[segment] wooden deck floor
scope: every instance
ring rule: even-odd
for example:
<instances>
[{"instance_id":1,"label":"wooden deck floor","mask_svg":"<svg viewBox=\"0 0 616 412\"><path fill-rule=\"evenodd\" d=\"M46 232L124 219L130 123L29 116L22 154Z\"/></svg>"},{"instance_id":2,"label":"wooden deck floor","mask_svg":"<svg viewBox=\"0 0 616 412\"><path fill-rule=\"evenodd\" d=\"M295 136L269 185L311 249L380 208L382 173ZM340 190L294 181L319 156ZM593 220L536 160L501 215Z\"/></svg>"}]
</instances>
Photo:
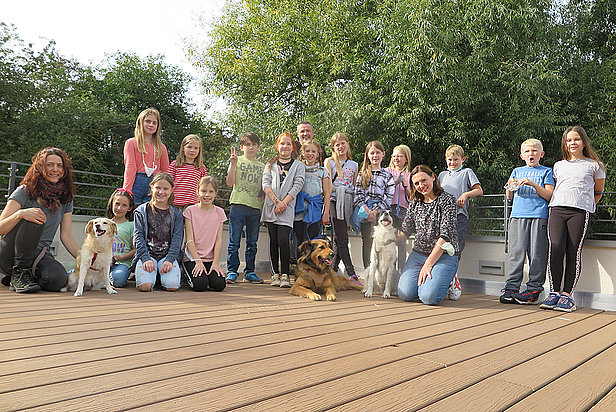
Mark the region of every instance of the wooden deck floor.
<instances>
[{"instance_id":1,"label":"wooden deck floor","mask_svg":"<svg viewBox=\"0 0 616 412\"><path fill-rule=\"evenodd\" d=\"M70 294L46 293L19 295L0 287L1 332L0 337L0 410L141 410L352 411L406 411L422 409L438 411L569 410L616 411L616 313L582 309L570 314L527 307L499 304L494 297L464 294L460 301L433 307L377 297L368 300L356 291L339 292L338 302L310 302L268 285L235 284L220 293L197 293L192 291L140 293L130 287L111 297L103 291L87 292L79 299Z\"/></svg>"}]
</instances>

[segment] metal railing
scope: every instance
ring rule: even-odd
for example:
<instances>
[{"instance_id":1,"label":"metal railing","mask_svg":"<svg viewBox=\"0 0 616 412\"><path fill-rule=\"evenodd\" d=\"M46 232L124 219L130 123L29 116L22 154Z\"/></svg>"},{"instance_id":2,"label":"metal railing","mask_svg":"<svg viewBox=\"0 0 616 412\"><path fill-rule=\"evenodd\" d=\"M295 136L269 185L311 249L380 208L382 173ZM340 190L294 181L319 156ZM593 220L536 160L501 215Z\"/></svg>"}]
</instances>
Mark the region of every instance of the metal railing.
<instances>
[{"instance_id":1,"label":"metal railing","mask_svg":"<svg viewBox=\"0 0 616 412\"><path fill-rule=\"evenodd\" d=\"M122 176L73 170L77 194L74 201L74 214L98 215L104 215L107 202L109 197L114 190L122 185ZM488 194L472 199L469 208L470 221L469 234L488 236L501 236L507 239L511 203L504 194ZM602 200L597 207L596 213L592 215L589 239L616 240L616 192L604 192ZM0 207L3 208L6 203L6 199L18 185L30 164L0 160L0 194ZM229 213L229 197L231 190L224 185L224 178L219 178L220 185L216 204ZM8 175L1 172L7 169Z\"/></svg>"}]
</instances>

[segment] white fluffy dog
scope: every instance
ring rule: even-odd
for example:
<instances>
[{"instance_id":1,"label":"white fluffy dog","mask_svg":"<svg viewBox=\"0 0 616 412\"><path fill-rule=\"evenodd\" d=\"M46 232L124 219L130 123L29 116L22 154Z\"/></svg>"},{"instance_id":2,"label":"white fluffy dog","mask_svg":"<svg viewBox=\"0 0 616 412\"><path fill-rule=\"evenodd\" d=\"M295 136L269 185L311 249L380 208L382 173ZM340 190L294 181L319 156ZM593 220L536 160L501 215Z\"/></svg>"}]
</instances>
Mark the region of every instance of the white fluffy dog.
<instances>
[{"instance_id":1,"label":"white fluffy dog","mask_svg":"<svg viewBox=\"0 0 616 412\"><path fill-rule=\"evenodd\" d=\"M111 286L109 274L113 256L112 247L114 234L117 234L117 228L114 222L106 218L97 218L89 221L85 228L86 238L76 259L76 269L69 275L68 284L62 291L71 290L75 290L74 296L81 296L84 290L98 290L105 287L108 294L112 294L119 293Z\"/></svg>"},{"instance_id":2,"label":"white fluffy dog","mask_svg":"<svg viewBox=\"0 0 616 412\"><path fill-rule=\"evenodd\" d=\"M377 293L382 293L382 298L389 298L393 295L397 295L397 288L400 275L396 267L397 258L396 239L396 230L393 226L393 219L388 211L384 211L378 218L378 223L374 229L374 234L371 252L371 258L369 272L365 280L365 284L363 292L365 297L372 297L376 287Z\"/></svg>"}]
</instances>

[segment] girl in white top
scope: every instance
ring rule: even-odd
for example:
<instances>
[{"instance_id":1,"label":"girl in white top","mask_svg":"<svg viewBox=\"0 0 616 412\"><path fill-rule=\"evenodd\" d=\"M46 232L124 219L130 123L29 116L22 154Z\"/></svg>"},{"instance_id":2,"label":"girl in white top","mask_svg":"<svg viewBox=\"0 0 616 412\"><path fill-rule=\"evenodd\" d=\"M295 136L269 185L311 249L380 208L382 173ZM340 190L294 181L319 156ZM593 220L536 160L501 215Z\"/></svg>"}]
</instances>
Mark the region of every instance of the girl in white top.
<instances>
[{"instance_id":1,"label":"girl in white top","mask_svg":"<svg viewBox=\"0 0 616 412\"><path fill-rule=\"evenodd\" d=\"M188 283L194 291L203 291L209 289L216 291L222 291L226 285L223 269L219 266L219 262L222 246L223 223L227 220L224 210L213 203L217 195L218 189L217 180L212 175L200 178L196 192L200 203L187 207L183 213L186 244L183 264L188 276Z\"/></svg>"},{"instance_id":2,"label":"girl in white top","mask_svg":"<svg viewBox=\"0 0 616 412\"><path fill-rule=\"evenodd\" d=\"M581 251L589 226L590 214L595 212L597 203L601 198L605 183L605 168L598 156L592 148L585 130L578 125L567 129L562 136L561 147L564 159L555 164L553 169L556 185L549 204L548 233L549 248L548 253L548 273L551 291L547 299L541 304L541 308L570 312L576 309L575 303L571 296L581 273ZM566 258L566 266L563 272L563 258Z\"/></svg>"}]
</instances>

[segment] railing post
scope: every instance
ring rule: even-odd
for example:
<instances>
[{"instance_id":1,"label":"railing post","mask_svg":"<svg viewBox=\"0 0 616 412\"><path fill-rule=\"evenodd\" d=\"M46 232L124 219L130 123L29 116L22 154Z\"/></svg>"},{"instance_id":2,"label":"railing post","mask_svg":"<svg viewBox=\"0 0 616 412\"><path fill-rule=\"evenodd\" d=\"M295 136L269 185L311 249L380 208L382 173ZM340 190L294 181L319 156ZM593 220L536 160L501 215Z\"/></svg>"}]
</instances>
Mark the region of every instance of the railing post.
<instances>
[{"instance_id":1,"label":"railing post","mask_svg":"<svg viewBox=\"0 0 616 412\"><path fill-rule=\"evenodd\" d=\"M505 253L508 253L508 201L509 201L507 196L505 193L504 198L504 214L503 212L504 220L504 228L505 248Z\"/></svg>"},{"instance_id":2,"label":"railing post","mask_svg":"<svg viewBox=\"0 0 616 412\"><path fill-rule=\"evenodd\" d=\"M17 173L18 169L17 170L17 165L15 162L11 162L11 164L9 168L8 167L9 173L9 178L8 191L7 198L9 197L16 188Z\"/></svg>"}]
</instances>

